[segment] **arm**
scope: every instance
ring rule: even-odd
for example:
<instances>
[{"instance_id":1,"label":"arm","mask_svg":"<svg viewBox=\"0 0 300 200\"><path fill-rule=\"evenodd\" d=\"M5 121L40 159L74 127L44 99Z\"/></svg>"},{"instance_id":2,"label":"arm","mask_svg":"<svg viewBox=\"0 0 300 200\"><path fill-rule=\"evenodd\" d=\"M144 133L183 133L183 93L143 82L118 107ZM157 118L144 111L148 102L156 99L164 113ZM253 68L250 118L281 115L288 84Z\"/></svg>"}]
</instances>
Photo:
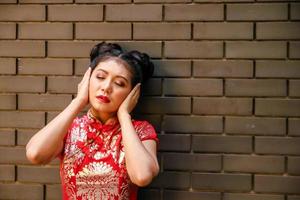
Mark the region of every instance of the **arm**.
<instances>
[{"instance_id":1,"label":"arm","mask_svg":"<svg viewBox=\"0 0 300 200\"><path fill-rule=\"evenodd\" d=\"M90 71L90 67L86 72L81 82L78 86L78 94L76 98L57 116L47 125L35 134L30 140L26 146L26 156L32 163L37 164L47 164L53 159L62 151L63 145L63 139L69 127L73 120L76 116L84 107L88 101L88 87Z\"/></svg>"},{"instance_id":2,"label":"arm","mask_svg":"<svg viewBox=\"0 0 300 200\"><path fill-rule=\"evenodd\" d=\"M121 105L118 111L118 118L120 122L121 126L123 143L124 143L125 156L126 166L129 176L132 182L139 186L145 186L149 184L152 180L159 172L159 167L156 155L156 141L152 140L141 141L138 136L131 121L130 111L133 109L136 104L138 97L139 97L140 87L138 84L131 92Z\"/></svg>"}]
</instances>

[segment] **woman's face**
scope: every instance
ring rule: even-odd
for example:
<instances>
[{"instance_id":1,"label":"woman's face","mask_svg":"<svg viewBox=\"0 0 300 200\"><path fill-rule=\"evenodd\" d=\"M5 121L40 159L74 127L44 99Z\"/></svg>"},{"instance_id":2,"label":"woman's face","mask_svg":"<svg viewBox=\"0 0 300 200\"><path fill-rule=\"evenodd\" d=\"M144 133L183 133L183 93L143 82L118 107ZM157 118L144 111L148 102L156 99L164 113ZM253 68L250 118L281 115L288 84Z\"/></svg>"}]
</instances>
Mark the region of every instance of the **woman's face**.
<instances>
[{"instance_id":1,"label":"woman's face","mask_svg":"<svg viewBox=\"0 0 300 200\"><path fill-rule=\"evenodd\" d=\"M107 114L111 115L117 112L120 105L130 92L132 88L131 81L132 74L124 65L114 59L109 59L99 63L95 68L91 75L90 79L89 90L89 101L93 109L97 112L103 114Z\"/></svg>"}]
</instances>

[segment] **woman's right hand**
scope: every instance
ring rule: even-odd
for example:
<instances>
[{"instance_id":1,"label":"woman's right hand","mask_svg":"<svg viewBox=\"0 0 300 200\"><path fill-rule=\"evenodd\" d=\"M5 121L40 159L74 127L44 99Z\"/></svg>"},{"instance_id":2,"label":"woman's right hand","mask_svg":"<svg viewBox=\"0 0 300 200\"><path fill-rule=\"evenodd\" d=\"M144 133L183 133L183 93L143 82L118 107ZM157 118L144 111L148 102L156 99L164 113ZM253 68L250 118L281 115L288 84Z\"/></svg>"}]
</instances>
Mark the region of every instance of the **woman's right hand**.
<instances>
[{"instance_id":1,"label":"woman's right hand","mask_svg":"<svg viewBox=\"0 0 300 200\"><path fill-rule=\"evenodd\" d=\"M75 99L79 102L82 107L86 106L89 102L89 83L91 71L91 69L89 66L83 77L81 81L78 85L78 89L76 98Z\"/></svg>"}]
</instances>

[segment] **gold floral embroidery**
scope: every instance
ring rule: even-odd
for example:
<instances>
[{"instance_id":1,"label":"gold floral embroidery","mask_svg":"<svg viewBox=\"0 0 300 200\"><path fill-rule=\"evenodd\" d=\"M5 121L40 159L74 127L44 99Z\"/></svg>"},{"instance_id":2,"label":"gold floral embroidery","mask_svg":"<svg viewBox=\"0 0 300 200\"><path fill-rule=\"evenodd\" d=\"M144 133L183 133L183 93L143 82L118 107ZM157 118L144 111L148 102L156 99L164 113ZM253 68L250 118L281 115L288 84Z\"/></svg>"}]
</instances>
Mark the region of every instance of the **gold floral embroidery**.
<instances>
[{"instance_id":1,"label":"gold floral embroidery","mask_svg":"<svg viewBox=\"0 0 300 200\"><path fill-rule=\"evenodd\" d=\"M98 199L114 199L118 194L118 172L109 165L103 162L92 162L83 168L76 176L77 192L77 196L82 197L83 200Z\"/></svg>"}]
</instances>

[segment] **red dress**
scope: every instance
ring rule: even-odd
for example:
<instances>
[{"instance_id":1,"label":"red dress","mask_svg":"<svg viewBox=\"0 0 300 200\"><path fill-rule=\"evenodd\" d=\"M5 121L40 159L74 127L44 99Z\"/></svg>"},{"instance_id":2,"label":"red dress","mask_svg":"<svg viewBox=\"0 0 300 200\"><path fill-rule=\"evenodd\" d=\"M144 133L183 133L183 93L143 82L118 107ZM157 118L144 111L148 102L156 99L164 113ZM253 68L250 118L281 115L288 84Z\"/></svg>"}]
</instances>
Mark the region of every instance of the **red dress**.
<instances>
[{"instance_id":1,"label":"red dress","mask_svg":"<svg viewBox=\"0 0 300 200\"><path fill-rule=\"evenodd\" d=\"M85 116L75 118L69 129L65 137L64 149L61 157L60 174L62 183L63 199L92 200L96 199L109 200L133 200L137 199L137 186L131 182L126 169L125 162L125 156L120 125L116 118L111 120L106 124L102 124L88 112ZM152 125L145 121L139 121L131 120L141 141L151 139L158 141L156 133Z\"/></svg>"}]
</instances>

